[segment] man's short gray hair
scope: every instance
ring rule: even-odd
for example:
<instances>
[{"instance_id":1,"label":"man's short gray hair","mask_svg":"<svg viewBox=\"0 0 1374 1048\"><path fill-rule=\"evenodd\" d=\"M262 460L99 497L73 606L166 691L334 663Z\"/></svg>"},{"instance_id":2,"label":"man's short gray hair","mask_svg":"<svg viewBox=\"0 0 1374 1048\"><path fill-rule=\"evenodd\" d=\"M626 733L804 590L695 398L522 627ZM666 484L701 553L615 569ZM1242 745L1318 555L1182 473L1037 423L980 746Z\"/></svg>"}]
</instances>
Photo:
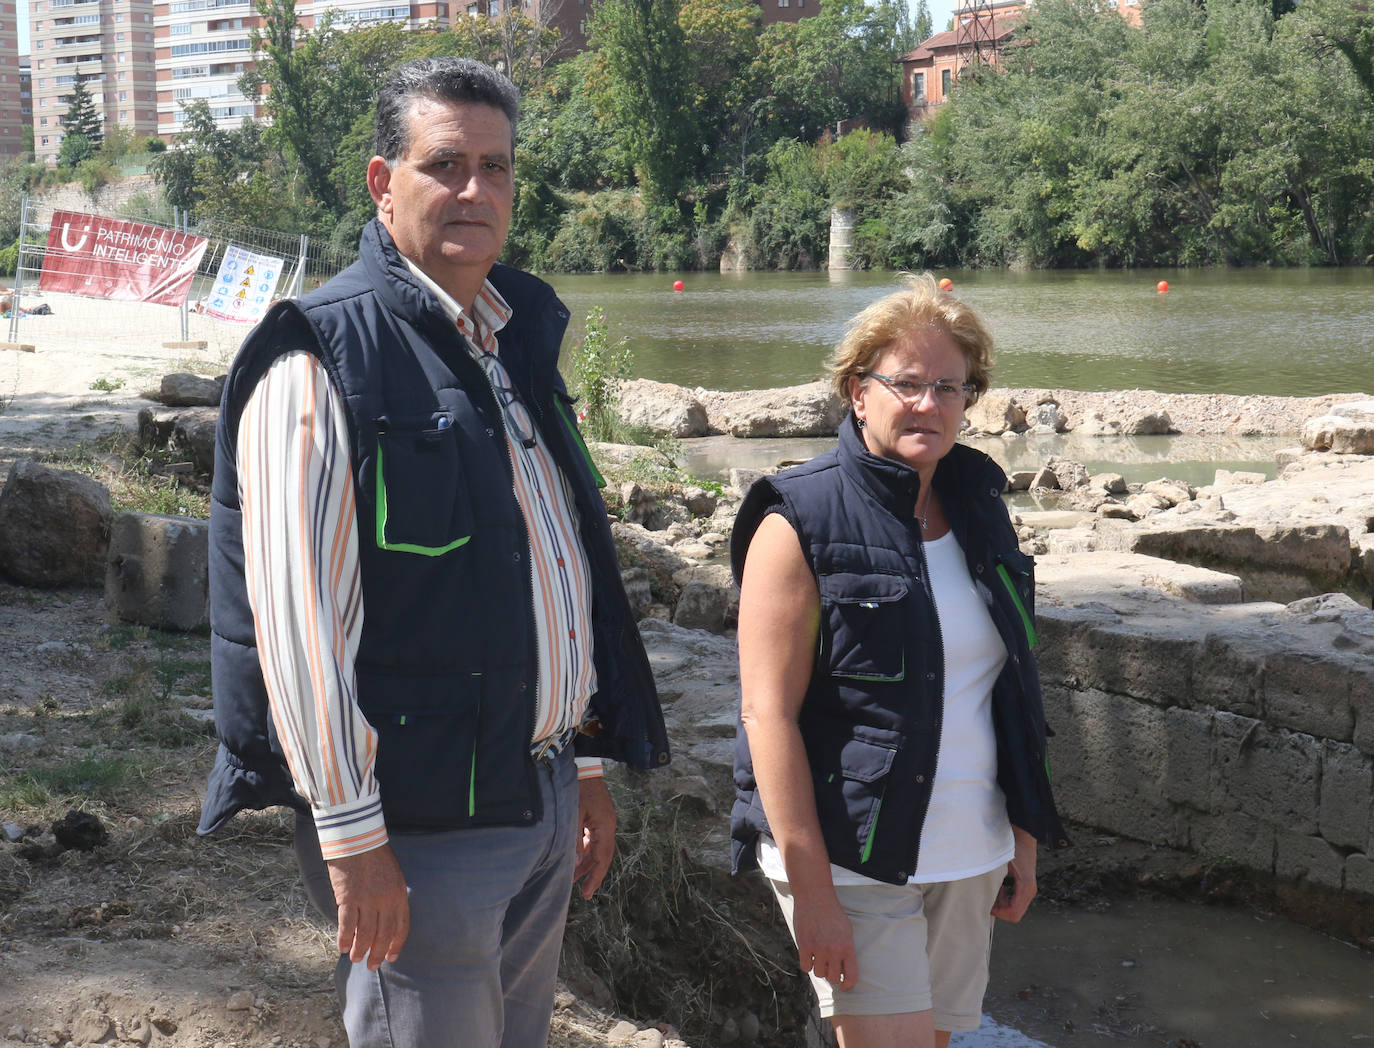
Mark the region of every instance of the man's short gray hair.
<instances>
[{"instance_id":1,"label":"man's short gray hair","mask_svg":"<svg viewBox=\"0 0 1374 1048\"><path fill-rule=\"evenodd\" d=\"M409 147L410 113L413 103L421 97L443 102L487 105L501 110L508 118L512 131L512 151L519 110L519 92L505 75L482 63L468 58L437 57L414 60L401 65L388 77L379 94L376 115L376 153L392 165L405 155Z\"/></svg>"}]
</instances>

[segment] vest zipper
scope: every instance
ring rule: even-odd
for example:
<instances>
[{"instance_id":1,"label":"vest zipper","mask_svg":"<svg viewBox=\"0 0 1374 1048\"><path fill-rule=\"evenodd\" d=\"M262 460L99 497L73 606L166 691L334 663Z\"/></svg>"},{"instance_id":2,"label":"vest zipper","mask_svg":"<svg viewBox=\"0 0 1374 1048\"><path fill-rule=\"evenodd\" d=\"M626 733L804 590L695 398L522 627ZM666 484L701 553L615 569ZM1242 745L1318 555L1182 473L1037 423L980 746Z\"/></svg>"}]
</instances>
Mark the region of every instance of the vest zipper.
<instances>
[{"instance_id":1,"label":"vest zipper","mask_svg":"<svg viewBox=\"0 0 1374 1048\"><path fill-rule=\"evenodd\" d=\"M516 502L525 542L524 565L525 584L529 613L528 621L535 636L530 688L527 701L527 724L524 736L527 752L531 745L536 721L539 671L539 659L535 599L533 591L533 546L524 512L514 494L514 473L517 466L511 447L512 441L504 410L486 371L469 353L469 358L486 382L502 429L502 445L512 487L511 496ZM476 732L469 798L469 815L475 815L476 804ZM538 426L533 409L527 406L533 428ZM461 335L466 348L469 344L467 338Z\"/></svg>"},{"instance_id":2,"label":"vest zipper","mask_svg":"<svg viewBox=\"0 0 1374 1048\"><path fill-rule=\"evenodd\" d=\"M921 834L928 811L936 777L943 730L944 686L943 661L943 634L932 586L930 582L928 562L924 550L925 540L917 524L917 547L922 567L922 585L934 614L935 629L940 655L940 667L938 675L940 690L934 760L922 807L911 860L911 869L907 879L915 875L918 866Z\"/></svg>"}]
</instances>

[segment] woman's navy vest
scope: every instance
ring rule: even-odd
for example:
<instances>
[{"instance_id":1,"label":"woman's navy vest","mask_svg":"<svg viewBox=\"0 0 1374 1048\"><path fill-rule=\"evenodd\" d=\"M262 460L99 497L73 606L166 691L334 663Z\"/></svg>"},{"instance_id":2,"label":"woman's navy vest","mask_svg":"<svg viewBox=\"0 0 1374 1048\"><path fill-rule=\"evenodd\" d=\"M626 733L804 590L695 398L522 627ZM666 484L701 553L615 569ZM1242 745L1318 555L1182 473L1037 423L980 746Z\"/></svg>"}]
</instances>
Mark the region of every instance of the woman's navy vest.
<instances>
[{"instance_id":1,"label":"woman's navy vest","mask_svg":"<svg viewBox=\"0 0 1374 1048\"><path fill-rule=\"evenodd\" d=\"M811 772L821 830L832 863L888 883L904 883L916 868L921 832L935 776L943 714L943 646L914 509L919 488L918 473L903 464L870 454L850 416L842 423L838 446L804 465L756 483L741 506L732 539L732 565L740 580L749 544L762 518L776 506L795 527L820 592L821 610L818 649L799 721ZM998 755L998 781L1006 796L1010 821L1049 844L1067 844L1050 792L1045 755L1046 730L1034 657L1033 561L1021 553L1002 498L1006 476L987 456L959 444L938 465L933 481L978 591L983 595L1010 656L993 689L992 712ZM736 871L754 868L757 836L770 833L757 790L743 726L737 732L735 769L736 799L732 813L732 859Z\"/></svg>"},{"instance_id":2,"label":"woman's navy vest","mask_svg":"<svg viewBox=\"0 0 1374 1048\"><path fill-rule=\"evenodd\" d=\"M541 817L530 749L537 664L527 533L513 489L501 414L483 372L434 298L415 280L378 222L364 231L359 262L301 301L279 303L245 341L226 382L217 439L211 518L212 673L220 747L203 806L201 832L212 832L241 809L304 803L294 791L268 711L245 582L235 454L237 421L258 379L282 353L305 349L319 357L347 411L365 619L355 667L359 707L380 736L375 769L386 823L391 832L428 831L479 825L533 823ZM623 589L596 474L578 434L555 360L569 314L546 284L527 274L497 265L489 278L513 309L512 321L498 335L502 360L574 493L593 584L593 650L599 685L588 712L595 735L578 735L577 754L607 756L640 768L668 763L666 736L651 674Z\"/></svg>"}]
</instances>

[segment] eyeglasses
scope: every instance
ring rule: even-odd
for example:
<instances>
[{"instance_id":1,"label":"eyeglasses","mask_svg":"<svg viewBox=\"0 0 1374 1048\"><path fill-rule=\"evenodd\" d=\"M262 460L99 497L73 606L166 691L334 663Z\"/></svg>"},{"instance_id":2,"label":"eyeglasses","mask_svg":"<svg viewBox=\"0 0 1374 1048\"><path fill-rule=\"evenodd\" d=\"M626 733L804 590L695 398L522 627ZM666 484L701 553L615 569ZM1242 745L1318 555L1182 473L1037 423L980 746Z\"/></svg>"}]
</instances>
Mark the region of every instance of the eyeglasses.
<instances>
[{"instance_id":1,"label":"eyeglasses","mask_svg":"<svg viewBox=\"0 0 1374 1048\"><path fill-rule=\"evenodd\" d=\"M964 405L975 387L969 382L957 383L947 379L921 381L887 376L874 371L862 371L860 377L868 376L878 380L904 404L913 405L921 401L925 392L929 391L940 406Z\"/></svg>"},{"instance_id":2,"label":"eyeglasses","mask_svg":"<svg viewBox=\"0 0 1374 1048\"><path fill-rule=\"evenodd\" d=\"M503 411L503 416L512 435L528 450L536 446L535 429L532 417L520 398L518 391L512 386L510 378L496 353L480 353L479 358L493 391Z\"/></svg>"}]
</instances>

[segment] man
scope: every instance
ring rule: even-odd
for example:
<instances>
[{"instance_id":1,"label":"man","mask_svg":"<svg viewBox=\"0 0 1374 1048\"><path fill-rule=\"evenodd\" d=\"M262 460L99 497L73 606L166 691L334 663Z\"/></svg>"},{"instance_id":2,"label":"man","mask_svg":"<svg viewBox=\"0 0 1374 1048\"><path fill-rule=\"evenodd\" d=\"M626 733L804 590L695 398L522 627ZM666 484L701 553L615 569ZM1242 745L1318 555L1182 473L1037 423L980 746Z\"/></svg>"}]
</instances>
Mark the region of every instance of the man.
<instances>
[{"instance_id":1,"label":"man","mask_svg":"<svg viewBox=\"0 0 1374 1048\"><path fill-rule=\"evenodd\" d=\"M313 817L297 821L307 887L329 913L337 903L339 961L336 982L351 1045L532 1047L546 1044L570 883L590 898L611 862L615 816L599 767L601 756L648 768L669 760L661 711L619 574L595 471L578 436L556 359L569 313L541 280L497 264L512 213L516 90L505 77L469 59L426 59L397 69L378 96L376 151L366 175L378 217L364 230L358 263L298 302L280 302L248 337L227 379L219 427L211 520L212 660L220 751L206 795L201 832L212 832L240 809L289 803Z\"/></svg>"}]
</instances>

